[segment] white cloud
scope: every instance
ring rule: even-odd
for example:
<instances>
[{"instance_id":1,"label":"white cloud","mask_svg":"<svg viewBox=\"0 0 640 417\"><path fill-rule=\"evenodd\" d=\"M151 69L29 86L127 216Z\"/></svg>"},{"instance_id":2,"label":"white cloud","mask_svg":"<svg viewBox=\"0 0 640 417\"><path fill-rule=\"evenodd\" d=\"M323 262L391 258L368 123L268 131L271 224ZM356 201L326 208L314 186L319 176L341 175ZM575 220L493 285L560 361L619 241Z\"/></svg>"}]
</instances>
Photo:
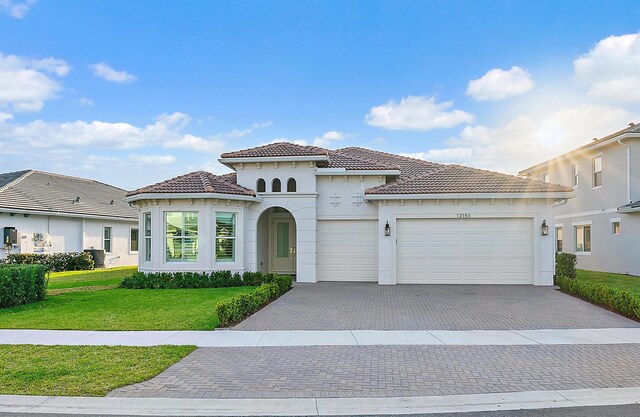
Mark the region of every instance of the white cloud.
<instances>
[{"instance_id":1,"label":"white cloud","mask_svg":"<svg viewBox=\"0 0 640 417\"><path fill-rule=\"evenodd\" d=\"M474 115L468 113L460 110L449 110L453 105L452 101L437 103L435 97L417 96L409 96L402 99L398 102L391 100L386 104L378 106L372 107L369 113L365 116L365 120L369 125L386 129L395 130L404 130L402 129L425 131L440 128L449 128L464 123L471 123L474 119Z\"/></svg>"},{"instance_id":2,"label":"white cloud","mask_svg":"<svg viewBox=\"0 0 640 417\"><path fill-rule=\"evenodd\" d=\"M328 131L321 136L314 139L313 144L314 146L323 147L330 147L332 142L339 141L343 140L346 136L343 132L335 131Z\"/></svg>"},{"instance_id":3,"label":"white cloud","mask_svg":"<svg viewBox=\"0 0 640 417\"><path fill-rule=\"evenodd\" d=\"M469 81L466 94L470 96L477 101L496 101L523 94L529 91L534 87L534 83L531 78L529 73L521 67L514 66L509 70L505 70L497 68L489 71L479 79Z\"/></svg>"},{"instance_id":4,"label":"white cloud","mask_svg":"<svg viewBox=\"0 0 640 417\"><path fill-rule=\"evenodd\" d=\"M153 165L163 165L175 163L176 159L173 155L149 155L133 154L129 156L129 160L136 162Z\"/></svg>"},{"instance_id":5,"label":"white cloud","mask_svg":"<svg viewBox=\"0 0 640 417\"><path fill-rule=\"evenodd\" d=\"M0 125L0 140L9 139L15 143L35 149L50 149L64 147L70 148L97 147L105 149L132 149L147 146L182 147L173 145L192 135L181 132L188 124L190 120L188 115L177 112L170 114L163 114L157 117L155 123L140 127L128 123L96 121L52 122L37 120L22 124L5 123Z\"/></svg>"},{"instance_id":6,"label":"white cloud","mask_svg":"<svg viewBox=\"0 0 640 417\"><path fill-rule=\"evenodd\" d=\"M528 116L521 116L502 126L497 127L477 126L466 126L459 135L448 140L450 147L412 154L416 157L437 162L466 164L475 167L514 174L523 169L588 143L595 137L601 137L625 127L629 121L640 117L623 109L591 105L585 105L561 110L545 118L535 118Z\"/></svg>"},{"instance_id":7,"label":"white cloud","mask_svg":"<svg viewBox=\"0 0 640 417\"><path fill-rule=\"evenodd\" d=\"M192 150L202 152L207 152L220 151L224 147L225 143L222 139L213 139L207 140L201 137L188 134L186 134L178 140L165 143L164 147L169 148L179 148Z\"/></svg>"},{"instance_id":8,"label":"white cloud","mask_svg":"<svg viewBox=\"0 0 640 417\"><path fill-rule=\"evenodd\" d=\"M262 128L270 127L273 123L270 121L265 121L267 122L255 123L249 128L243 129L242 130L238 129L234 129L225 136L235 138L241 138L245 136L250 135L254 130Z\"/></svg>"},{"instance_id":9,"label":"white cloud","mask_svg":"<svg viewBox=\"0 0 640 417\"><path fill-rule=\"evenodd\" d=\"M138 78L134 75L130 74L125 71L119 71L114 69L105 62L93 64L89 66L92 69L94 76L100 77L110 82L121 83L129 83L134 82Z\"/></svg>"},{"instance_id":10,"label":"white cloud","mask_svg":"<svg viewBox=\"0 0 640 417\"><path fill-rule=\"evenodd\" d=\"M62 60L52 58L38 59L0 54L0 107L9 107L16 111L39 111L47 100L54 98L61 87L60 83L51 76L63 77L71 70L71 66Z\"/></svg>"},{"instance_id":11,"label":"white cloud","mask_svg":"<svg viewBox=\"0 0 640 417\"><path fill-rule=\"evenodd\" d=\"M94 103L93 100L85 97L81 97L79 100L80 105L84 107L89 107L93 106Z\"/></svg>"},{"instance_id":12,"label":"white cloud","mask_svg":"<svg viewBox=\"0 0 640 417\"><path fill-rule=\"evenodd\" d=\"M611 36L601 40L588 52L574 61L575 76L578 81L588 87L588 94L593 98L622 103L640 103L640 61L640 34L629 34L620 36Z\"/></svg>"},{"instance_id":13,"label":"white cloud","mask_svg":"<svg viewBox=\"0 0 640 417\"><path fill-rule=\"evenodd\" d=\"M0 123L13 119L14 117L13 115L8 113L4 113L0 112Z\"/></svg>"},{"instance_id":14,"label":"white cloud","mask_svg":"<svg viewBox=\"0 0 640 417\"><path fill-rule=\"evenodd\" d=\"M0 11L5 13L17 19L21 19L25 17L27 13L30 8L37 0L25 0L21 2L16 1L12 0L0 0Z\"/></svg>"}]
</instances>

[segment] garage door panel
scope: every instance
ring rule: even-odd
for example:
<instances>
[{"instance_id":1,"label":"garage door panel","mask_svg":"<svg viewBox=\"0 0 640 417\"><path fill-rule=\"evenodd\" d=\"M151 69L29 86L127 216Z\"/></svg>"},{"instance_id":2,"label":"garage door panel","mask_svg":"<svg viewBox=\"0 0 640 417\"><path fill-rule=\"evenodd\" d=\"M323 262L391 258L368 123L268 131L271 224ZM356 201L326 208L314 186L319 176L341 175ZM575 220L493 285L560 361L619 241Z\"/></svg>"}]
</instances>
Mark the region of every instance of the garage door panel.
<instances>
[{"instance_id":1,"label":"garage door panel","mask_svg":"<svg viewBox=\"0 0 640 417\"><path fill-rule=\"evenodd\" d=\"M377 221L331 220L318 221L318 240L317 269L319 281L377 281Z\"/></svg>"},{"instance_id":2,"label":"garage door panel","mask_svg":"<svg viewBox=\"0 0 640 417\"><path fill-rule=\"evenodd\" d=\"M396 266L398 283L423 283L446 284L458 283L479 284L497 283L510 284L532 284L532 223L530 219L399 219L397 223L397 247Z\"/></svg>"}]
</instances>

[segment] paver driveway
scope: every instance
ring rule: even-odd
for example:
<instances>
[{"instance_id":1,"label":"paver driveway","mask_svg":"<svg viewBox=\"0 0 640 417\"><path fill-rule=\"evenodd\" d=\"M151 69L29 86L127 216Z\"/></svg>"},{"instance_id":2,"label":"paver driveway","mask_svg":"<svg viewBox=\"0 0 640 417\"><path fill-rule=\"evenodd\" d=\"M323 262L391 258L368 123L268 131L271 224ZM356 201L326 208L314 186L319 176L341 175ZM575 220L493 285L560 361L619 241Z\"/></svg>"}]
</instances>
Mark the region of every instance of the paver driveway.
<instances>
[{"instance_id":1,"label":"paver driveway","mask_svg":"<svg viewBox=\"0 0 640 417\"><path fill-rule=\"evenodd\" d=\"M335 283L324 282L313 284L298 284L288 293L236 326L237 330L470 330L497 330L640 327L639 323L562 293L550 287L499 285L411 285L381 286L375 283Z\"/></svg>"}]
</instances>

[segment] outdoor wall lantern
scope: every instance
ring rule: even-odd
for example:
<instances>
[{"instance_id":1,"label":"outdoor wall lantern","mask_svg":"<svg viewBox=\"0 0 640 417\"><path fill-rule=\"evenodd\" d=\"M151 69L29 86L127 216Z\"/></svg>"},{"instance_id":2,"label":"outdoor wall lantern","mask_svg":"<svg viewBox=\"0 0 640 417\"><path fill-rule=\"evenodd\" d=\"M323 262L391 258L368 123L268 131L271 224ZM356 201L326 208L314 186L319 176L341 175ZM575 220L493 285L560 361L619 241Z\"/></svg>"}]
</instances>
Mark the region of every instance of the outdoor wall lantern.
<instances>
[{"instance_id":1,"label":"outdoor wall lantern","mask_svg":"<svg viewBox=\"0 0 640 417\"><path fill-rule=\"evenodd\" d=\"M391 230L388 220L384 228L384 232L385 236L390 236L391 232Z\"/></svg>"},{"instance_id":2,"label":"outdoor wall lantern","mask_svg":"<svg viewBox=\"0 0 640 417\"><path fill-rule=\"evenodd\" d=\"M549 228L547 224L546 223L546 219L542 221L541 231L543 236L547 236L549 233Z\"/></svg>"}]
</instances>

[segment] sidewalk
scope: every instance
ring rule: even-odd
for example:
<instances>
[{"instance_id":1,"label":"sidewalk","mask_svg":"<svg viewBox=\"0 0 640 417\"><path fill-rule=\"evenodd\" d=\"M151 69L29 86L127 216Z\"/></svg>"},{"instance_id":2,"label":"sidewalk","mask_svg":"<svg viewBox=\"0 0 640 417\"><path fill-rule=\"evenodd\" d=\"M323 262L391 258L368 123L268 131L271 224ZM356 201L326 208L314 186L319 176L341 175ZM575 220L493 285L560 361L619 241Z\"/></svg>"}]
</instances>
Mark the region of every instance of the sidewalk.
<instances>
[{"instance_id":1,"label":"sidewalk","mask_svg":"<svg viewBox=\"0 0 640 417\"><path fill-rule=\"evenodd\" d=\"M640 328L611 328L609 329L557 329L535 330L486 330L452 331L433 330L429 331L382 331L360 330L324 331L232 331L228 330L208 331L84 331L62 330L0 330L0 344L80 345L143 346L168 345L195 345L199 347L245 347L268 346L335 346L428 345L549 345L574 344L613 344L640 343Z\"/></svg>"},{"instance_id":2,"label":"sidewalk","mask_svg":"<svg viewBox=\"0 0 640 417\"><path fill-rule=\"evenodd\" d=\"M147 399L125 398L15 396L0 396L0 412L11 413L115 415L188 416L270 416L274 415L291 416L374 415L469 412L609 405L637 404L640 397L640 387L618 388L519 392L515 393L409 397L341 399L336 398L280 399L169 399L161 398Z\"/></svg>"}]
</instances>

